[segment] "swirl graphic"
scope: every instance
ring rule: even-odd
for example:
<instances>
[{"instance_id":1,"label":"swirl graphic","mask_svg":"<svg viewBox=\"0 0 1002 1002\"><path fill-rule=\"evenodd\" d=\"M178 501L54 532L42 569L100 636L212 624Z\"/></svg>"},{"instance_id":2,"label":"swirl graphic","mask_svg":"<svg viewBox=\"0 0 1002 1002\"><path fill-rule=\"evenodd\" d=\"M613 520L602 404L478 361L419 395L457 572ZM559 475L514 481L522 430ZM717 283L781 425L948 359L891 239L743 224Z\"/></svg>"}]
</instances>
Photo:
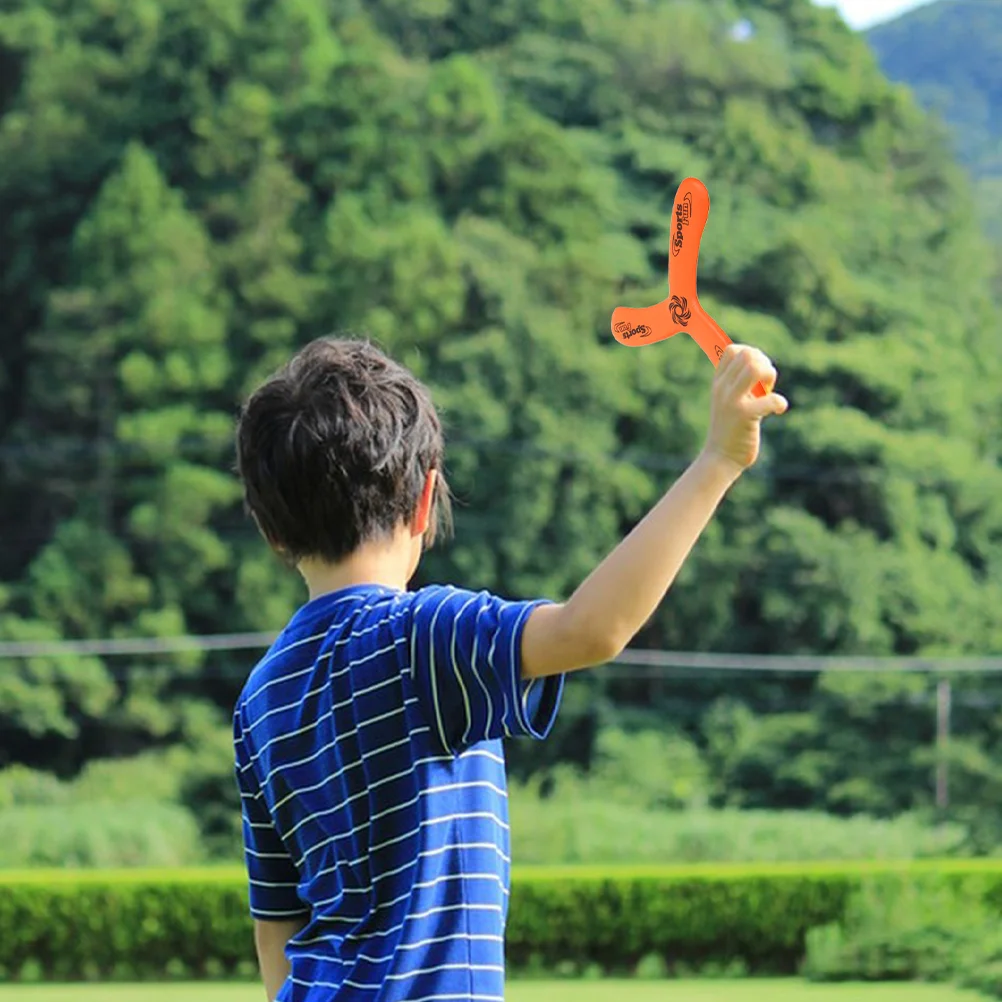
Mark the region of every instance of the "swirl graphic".
<instances>
[{"instance_id":1,"label":"swirl graphic","mask_svg":"<svg viewBox=\"0 0 1002 1002\"><path fill-rule=\"evenodd\" d=\"M669 303L669 309L673 323L685 328L691 318L691 313L689 309L686 297L680 297L676 295L672 297Z\"/></svg>"}]
</instances>

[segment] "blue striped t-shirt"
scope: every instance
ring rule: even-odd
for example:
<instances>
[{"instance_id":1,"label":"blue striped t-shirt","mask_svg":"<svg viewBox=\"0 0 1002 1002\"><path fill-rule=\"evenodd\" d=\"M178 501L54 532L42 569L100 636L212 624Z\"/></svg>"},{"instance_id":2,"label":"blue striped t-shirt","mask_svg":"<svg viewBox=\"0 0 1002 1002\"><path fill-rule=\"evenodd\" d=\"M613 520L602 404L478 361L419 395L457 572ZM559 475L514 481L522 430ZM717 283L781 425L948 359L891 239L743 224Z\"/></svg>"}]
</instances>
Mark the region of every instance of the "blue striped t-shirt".
<instances>
[{"instance_id":1,"label":"blue striped t-shirt","mask_svg":"<svg viewBox=\"0 0 1002 1002\"><path fill-rule=\"evenodd\" d=\"M297 613L249 677L234 712L234 735L252 916L267 921L302 917L307 923L288 945L291 974L278 998L283 1002L482 1002L503 999L505 923L511 871L502 737L545 737L554 723L564 679L522 681L520 666L520 635L535 602L510 602L490 595L436 585L409 593L373 584L348 588L309 601Z\"/></svg>"}]
</instances>

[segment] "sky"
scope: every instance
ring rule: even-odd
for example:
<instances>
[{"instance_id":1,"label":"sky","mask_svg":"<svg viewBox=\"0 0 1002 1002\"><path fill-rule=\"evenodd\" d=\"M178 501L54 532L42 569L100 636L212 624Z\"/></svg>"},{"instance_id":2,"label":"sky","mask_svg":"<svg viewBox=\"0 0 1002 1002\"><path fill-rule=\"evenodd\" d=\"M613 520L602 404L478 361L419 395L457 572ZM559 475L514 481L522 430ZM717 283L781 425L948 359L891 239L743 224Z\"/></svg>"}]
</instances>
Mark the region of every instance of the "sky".
<instances>
[{"instance_id":1,"label":"sky","mask_svg":"<svg viewBox=\"0 0 1002 1002\"><path fill-rule=\"evenodd\" d=\"M833 6L838 8L847 22L855 29L864 29L927 3L931 0L814 0L824 6Z\"/></svg>"}]
</instances>

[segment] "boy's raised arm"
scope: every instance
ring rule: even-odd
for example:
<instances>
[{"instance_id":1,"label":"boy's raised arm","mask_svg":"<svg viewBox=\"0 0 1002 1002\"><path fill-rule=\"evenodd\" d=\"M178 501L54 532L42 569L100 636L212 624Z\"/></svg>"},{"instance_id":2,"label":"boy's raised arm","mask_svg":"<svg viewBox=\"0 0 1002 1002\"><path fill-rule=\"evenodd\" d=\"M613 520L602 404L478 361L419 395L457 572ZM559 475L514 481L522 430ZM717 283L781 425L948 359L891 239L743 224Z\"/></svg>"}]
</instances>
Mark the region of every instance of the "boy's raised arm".
<instances>
[{"instance_id":1,"label":"boy's raised arm","mask_svg":"<svg viewBox=\"0 0 1002 1002\"><path fill-rule=\"evenodd\" d=\"M618 656L656 610L724 496L743 471L757 460L761 419L770 414L781 414L788 408L785 398L772 392L760 399L750 394L758 380L771 390L777 374L769 359L756 349L732 345L725 351L714 378L710 426L704 450L655 507L578 588L566 603L539 607L530 614L521 638L523 677L543 677L601 664Z\"/></svg>"}]
</instances>

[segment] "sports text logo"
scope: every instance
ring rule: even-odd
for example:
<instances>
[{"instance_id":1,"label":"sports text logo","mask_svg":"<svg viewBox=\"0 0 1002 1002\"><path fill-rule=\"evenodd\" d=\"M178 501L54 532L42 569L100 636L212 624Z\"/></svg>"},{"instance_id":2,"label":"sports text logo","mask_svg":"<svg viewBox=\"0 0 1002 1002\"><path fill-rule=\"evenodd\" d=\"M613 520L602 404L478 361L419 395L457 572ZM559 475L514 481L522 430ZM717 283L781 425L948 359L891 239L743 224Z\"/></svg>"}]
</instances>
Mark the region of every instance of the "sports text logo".
<instances>
[{"instance_id":1,"label":"sports text logo","mask_svg":"<svg viewBox=\"0 0 1002 1002\"><path fill-rule=\"evenodd\" d=\"M645 338L651 336L652 330L649 326L642 324L632 328L628 322L622 321L614 325L614 331L619 334L625 341L635 336Z\"/></svg>"},{"instance_id":2,"label":"sports text logo","mask_svg":"<svg viewBox=\"0 0 1002 1002\"><path fill-rule=\"evenodd\" d=\"M689 226L692 215L692 196L690 192L686 192L684 196L679 200L675 207L674 231L671 243L671 252L673 256L677 256L683 247L684 239L683 228Z\"/></svg>"}]
</instances>

